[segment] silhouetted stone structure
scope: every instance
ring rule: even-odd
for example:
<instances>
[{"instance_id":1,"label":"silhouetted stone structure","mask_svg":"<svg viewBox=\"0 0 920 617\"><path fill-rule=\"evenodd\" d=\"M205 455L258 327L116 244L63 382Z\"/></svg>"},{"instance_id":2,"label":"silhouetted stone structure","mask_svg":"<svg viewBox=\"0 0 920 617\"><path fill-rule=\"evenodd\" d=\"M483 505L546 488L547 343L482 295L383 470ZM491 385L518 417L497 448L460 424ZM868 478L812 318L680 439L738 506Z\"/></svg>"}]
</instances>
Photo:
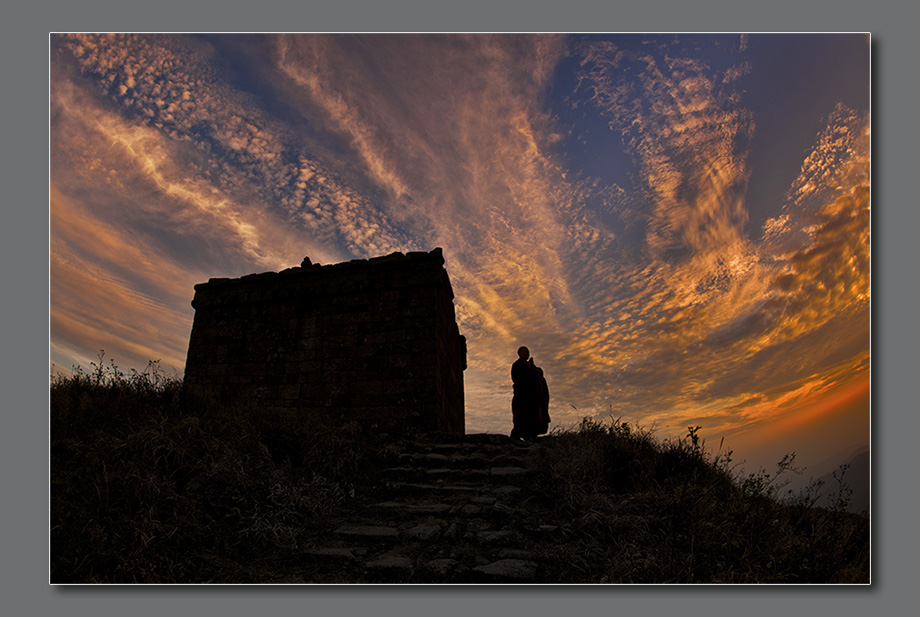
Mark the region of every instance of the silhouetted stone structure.
<instances>
[{"instance_id":1,"label":"silhouetted stone structure","mask_svg":"<svg viewBox=\"0 0 920 617\"><path fill-rule=\"evenodd\" d=\"M333 421L356 421L377 424L382 430L395 429L464 433L463 371L466 367L466 344L456 325L452 290L440 248L427 253L395 253L385 257L320 266L305 258L301 266L274 273L253 274L237 279L213 279L195 286L194 317L185 372L185 385L193 392L222 402L250 404L264 414L279 410L314 414Z\"/></svg>"}]
</instances>

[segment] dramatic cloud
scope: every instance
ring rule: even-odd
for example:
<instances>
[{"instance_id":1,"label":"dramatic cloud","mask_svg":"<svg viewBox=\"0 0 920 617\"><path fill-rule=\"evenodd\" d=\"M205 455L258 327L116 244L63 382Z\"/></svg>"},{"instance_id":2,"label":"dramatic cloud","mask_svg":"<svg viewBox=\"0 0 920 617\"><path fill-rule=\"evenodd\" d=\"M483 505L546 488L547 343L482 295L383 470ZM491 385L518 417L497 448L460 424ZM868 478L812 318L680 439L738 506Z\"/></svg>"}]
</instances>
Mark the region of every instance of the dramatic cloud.
<instances>
[{"instance_id":1,"label":"dramatic cloud","mask_svg":"<svg viewBox=\"0 0 920 617\"><path fill-rule=\"evenodd\" d=\"M443 246L461 329L470 342L466 385L468 430L506 431L509 423L510 363L519 344L528 344L549 378L556 424L612 414L678 434L692 424L704 425L709 434L740 434L824 399L866 375L868 364L869 240L869 127L867 106L841 100L820 112L825 127L809 135L810 152L794 151L797 176L784 179L784 192L757 196L770 210L751 215L751 178L772 170L753 168L755 135L787 153L803 140L791 127L767 136L757 133L762 104L747 93L761 79L785 98L810 94L783 92L783 67L754 36L369 35L199 36L149 35L55 35L51 47L51 351L56 364L85 363L101 348L129 366L160 358L181 372L192 314L189 304L196 282L298 265L305 254L322 263ZM831 37L821 44L862 45L860 37Z\"/></svg>"}]
</instances>

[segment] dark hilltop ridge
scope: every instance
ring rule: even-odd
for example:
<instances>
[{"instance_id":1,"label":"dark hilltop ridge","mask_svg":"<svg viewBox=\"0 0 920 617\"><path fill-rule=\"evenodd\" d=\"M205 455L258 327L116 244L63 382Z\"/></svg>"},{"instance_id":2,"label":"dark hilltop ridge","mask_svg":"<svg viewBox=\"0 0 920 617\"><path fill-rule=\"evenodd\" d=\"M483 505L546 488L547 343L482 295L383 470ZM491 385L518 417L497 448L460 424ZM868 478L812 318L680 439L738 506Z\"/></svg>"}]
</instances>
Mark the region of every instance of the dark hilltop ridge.
<instances>
[{"instance_id":1,"label":"dark hilltop ridge","mask_svg":"<svg viewBox=\"0 0 920 617\"><path fill-rule=\"evenodd\" d=\"M783 482L790 465L744 477L735 476L730 456L708 452L694 428L685 439L659 442L649 433L620 422L602 424L589 421L523 446L504 435L443 433L380 432L357 422L340 424L203 401L188 393L180 381L161 378L154 365L128 375L100 361L93 371L54 379L51 386L50 583L69 583L588 583L870 583L869 518L848 512L845 494L830 508L816 507L813 494L784 495Z\"/></svg>"},{"instance_id":2,"label":"dark hilltop ridge","mask_svg":"<svg viewBox=\"0 0 920 617\"><path fill-rule=\"evenodd\" d=\"M184 379L165 377L156 363L125 373L102 354L90 369L52 377L50 392L50 583L445 584L870 583L869 517L848 512L849 494L842 490L827 504L812 487L793 495L784 486L794 461L787 457L774 470L739 476L729 453L708 451L696 426L683 439L659 441L650 432L617 420L602 424L589 419L527 443L496 434L465 434L463 390L466 346L455 321L450 284L440 249L326 266L305 262L298 268L231 279L214 279L195 287L195 315Z\"/></svg>"}]
</instances>

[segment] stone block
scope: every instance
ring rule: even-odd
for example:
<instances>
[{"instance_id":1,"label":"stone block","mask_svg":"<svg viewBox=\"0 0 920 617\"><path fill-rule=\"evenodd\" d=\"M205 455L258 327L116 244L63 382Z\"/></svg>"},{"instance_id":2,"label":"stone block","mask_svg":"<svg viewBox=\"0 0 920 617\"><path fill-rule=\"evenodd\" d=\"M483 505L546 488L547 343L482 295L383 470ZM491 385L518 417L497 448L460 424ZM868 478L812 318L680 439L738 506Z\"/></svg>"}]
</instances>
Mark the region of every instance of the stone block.
<instances>
[{"instance_id":1,"label":"stone block","mask_svg":"<svg viewBox=\"0 0 920 617\"><path fill-rule=\"evenodd\" d=\"M295 400L300 398L301 390L301 386L298 384L286 384L278 386L278 395L280 399L287 400Z\"/></svg>"},{"instance_id":2,"label":"stone block","mask_svg":"<svg viewBox=\"0 0 920 617\"><path fill-rule=\"evenodd\" d=\"M534 561L519 559L501 559L501 560L485 565L474 568L474 572L481 576L485 577L489 580L493 580L497 582L505 581L512 582L521 582L530 581L537 575L538 564Z\"/></svg>"}]
</instances>

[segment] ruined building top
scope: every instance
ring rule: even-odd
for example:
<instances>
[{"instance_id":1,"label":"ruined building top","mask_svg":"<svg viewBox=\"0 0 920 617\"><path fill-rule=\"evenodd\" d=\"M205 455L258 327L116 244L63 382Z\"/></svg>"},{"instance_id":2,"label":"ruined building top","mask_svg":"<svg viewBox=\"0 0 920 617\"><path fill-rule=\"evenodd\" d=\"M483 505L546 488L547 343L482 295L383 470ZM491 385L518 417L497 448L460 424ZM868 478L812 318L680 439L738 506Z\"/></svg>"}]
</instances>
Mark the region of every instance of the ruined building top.
<instances>
[{"instance_id":1,"label":"ruined building top","mask_svg":"<svg viewBox=\"0 0 920 617\"><path fill-rule=\"evenodd\" d=\"M436 264L442 267L445 262L442 248L436 248L429 252L412 252L406 253L396 252L383 256L375 257L368 259L359 259L332 264L323 265L318 263L313 263L309 256L305 256L300 265L277 272L266 272L250 274L235 279L227 278L210 278L207 283L202 283L195 285L196 292L200 290L216 288L224 286L236 286L243 282L256 283L263 283L281 278L298 278L305 275L310 276L329 274L330 275L376 266L403 264L403 269L408 270L422 263ZM448 279L447 286L452 299L453 293ZM192 306L195 307L195 300L193 300Z\"/></svg>"},{"instance_id":2,"label":"ruined building top","mask_svg":"<svg viewBox=\"0 0 920 617\"><path fill-rule=\"evenodd\" d=\"M335 421L357 421L382 427L462 433L464 429L463 372L466 367L466 344L456 325L452 291L441 248L428 252L394 253L386 256L320 266L305 258L299 267L230 279L216 278L195 286L194 317L184 381L191 390L223 402L246 405L262 413L283 412L313 415Z\"/></svg>"}]
</instances>

